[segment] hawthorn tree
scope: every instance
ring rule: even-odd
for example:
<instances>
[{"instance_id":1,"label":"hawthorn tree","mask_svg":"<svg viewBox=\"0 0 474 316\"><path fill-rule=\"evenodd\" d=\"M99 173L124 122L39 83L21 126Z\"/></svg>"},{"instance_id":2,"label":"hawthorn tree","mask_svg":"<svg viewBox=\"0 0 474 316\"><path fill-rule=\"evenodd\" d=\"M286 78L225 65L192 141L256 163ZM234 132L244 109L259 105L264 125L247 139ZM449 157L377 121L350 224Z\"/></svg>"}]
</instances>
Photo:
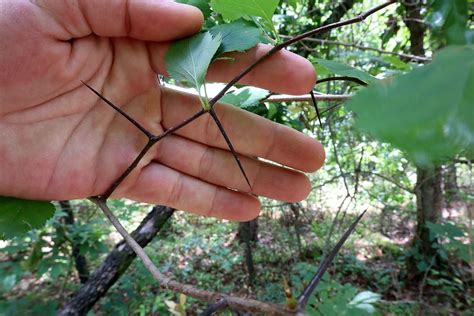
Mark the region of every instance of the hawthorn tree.
<instances>
[{"instance_id":1,"label":"hawthorn tree","mask_svg":"<svg viewBox=\"0 0 474 316\"><path fill-rule=\"evenodd\" d=\"M320 279L362 216L363 212L351 225L332 249L328 250L312 280L296 299L289 291L286 304L278 305L204 290L176 281L160 272L138 242L127 232L111 211L107 203L112 193L134 169L146 153L158 142L202 116L209 115L217 126L234 157L236 166L240 171L251 192L252 187L244 167L214 108L219 101L236 105L249 110L256 109L259 103L266 100L278 101L299 100L295 97L273 95L268 91L261 91L247 87L231 90L236 84L254 68L273 54L316 35L325 34L331 30L360 22L391 5L399 5L396 0L386 1L352 18L339 21L346 11L354 5L355 1L344 1L322 25L290 38L281 37L272 20L278 1L266 0L258 3L252 0L210 0L180 1L197 6L207 18L202 31L195 35L172 44L165 57L167 70L174 83L194 88L203 108L186 120L158 135L153 134L110 100L110 96L103 95L86 82L85 86L142 132L148 141L136 158L110 186L103 194L88 198L99 207L156 280L160 286L211 303L210 308L203 314L210 314L223 308L277 315L297 314L304 313L309 299ZM428 184L440 164L457 155L463 155L471 159L474 147L474 119L471 114L474 89L474 51L472 44L472 29L468 25L468 9L465 1L453 1L433 0L431 16L433 20L442 13L443 23L435 25L444 47L437 52L429 64L412 69L392 78L381 80L360 70L325 59L314 58L315 67L336 75L320 79L318 83L337 81L349 81L363 86L355 96L330 96L308 91L307 100L311 101L321 125L321 113L316 103L321 100L344 100L350 98L345 106L354 113L356 126L362 131L403 150L418 167L419 183L417 187L417 196L420 201L419 214L428 214L430 207L423 203L428 195L421 192ZM0 202L0 224L3 238L9 238L41 226L54 213L55 207L49 202L20 200L12 197L1 197ZM250 49L262 41L276 44L272 49L236 76L215 95L211 97L206 88L205 76L209 66L214 60L230 58L225 53ZM407 11L407 25L411 32L411 54L404 57L417 62L428 63L422 46L423 29L417 20L420 14L418 6L402 3ZM424 243L428 237L426 233L422 233L426 216L419 220L420 231L416 236ZM433 213L439 212L435 196L433 200ZM435 176L435 183L428 187L436 189L440 183ZM348 199L353 197L345 180ZM288 5L298 7L298 1L288 1ZM418 111L413 112L413 104L417 105ZM449 83L454 83L447 89L442 89ZM310 0L307 7L315 6Z\"/></svg>"}]
</instances>

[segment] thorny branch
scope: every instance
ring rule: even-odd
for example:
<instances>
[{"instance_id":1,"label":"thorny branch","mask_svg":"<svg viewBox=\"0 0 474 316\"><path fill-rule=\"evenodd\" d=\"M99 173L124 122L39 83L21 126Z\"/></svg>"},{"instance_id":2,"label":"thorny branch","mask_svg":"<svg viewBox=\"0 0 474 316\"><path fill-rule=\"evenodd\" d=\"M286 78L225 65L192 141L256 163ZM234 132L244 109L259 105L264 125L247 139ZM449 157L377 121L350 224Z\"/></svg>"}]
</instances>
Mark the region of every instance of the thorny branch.
<instances>
[{"instance_id":1,"label":"thorny branch","mask_svg":"<svg viewBox=\"0 0 474 316\"><path fill-rule=\"evenodd\" d=\"M378 11L379 11L388 6L397 2L397 0L390 0L369 10L353 18L347 20L329 24L309 31L294 37L274 47L241 72L224 87L209 103L211 107L221 99L229 89L263 61L265 60L275 53L293 44L311 36L344 26L364 21L367 17Z\"/></svg>"},{"instance_id":2,"label":"thorny branch","mask_svg":"<svg viewBox=\"0 0 474 316\"><path fill-rule=\"evenodd\" d=\"M223 129L212 107L225 95L229 89L259 64L270 56L292 44L314 35L347 25L361 22L374 13L398 1L388 0L388 1L369 10L353 18L323 26L294 37L274 47L231 80L216 96L209 101L210 110L202 109L181 123L159 135L155 135L148 131L131 117L91 87L85 83L84 84L116 111L134 125L148 137L148 142L136 158L117 180L113 182L108 190L102 196L90 198L103 212L108 219L141 260L147 269L162 287L208 302L216 302L224 300L229 308L246 311L264 313L268 315L294 315L295 311L290 311L286 306L267 303L247 298L243 298L202 290L189 285L177 282L161 273L138 243L132 238L107 206L107 200L124 179L132 172L139 162L152 146L165 137L190 123L207 112L213 117L226 140L233 154L237 159L237 155ZM316 286L341 247L365 212L358 217L322 262L316 274L308 286L301 295L298 301L298 311L302 312ZM237 162L249 185L249 181L238 158Z\"/></svg>"}]
</instances>

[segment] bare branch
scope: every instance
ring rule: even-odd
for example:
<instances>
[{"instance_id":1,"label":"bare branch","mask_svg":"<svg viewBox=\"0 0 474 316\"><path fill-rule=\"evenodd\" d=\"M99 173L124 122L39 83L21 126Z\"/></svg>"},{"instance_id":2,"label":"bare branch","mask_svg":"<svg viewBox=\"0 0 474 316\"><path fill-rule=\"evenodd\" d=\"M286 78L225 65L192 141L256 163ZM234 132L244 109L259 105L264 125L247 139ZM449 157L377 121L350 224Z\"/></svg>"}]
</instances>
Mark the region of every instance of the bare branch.
<instances>
[{"instance_id":1,"label":"bare branch","mask_svg":"<svg viewBox=\"0 0 474 316\"><path fill-rule=\"evenodd\" d=\"M361 171L362 174L371 175L378 177L386 181L391 183L401 189L409 193L413 193L412 194L415 192L414 190L407 187L398 182L397 181L386 176L378 173L367 171Z\"/></svg>"},{"instance_id":2,"label":"bare branch","mask_svg":"<svg viewBox=\"0 0 474 316\"><path fill-rule=\"evenodd\" d=\"M348 43L330 40L321 39L317 38L306 38L302 40L304 41L313 42L317 42L323 44L335 45L347 47L353 47L361 50L365 50L374 51L381 54L385 54L399 57L405 59L411 60L423 63L427 63L431 61L431 59L427 57L420 56L409 54L399 53L388 51L382 50L375 48L367 46L359 45L355 43ZM280 35L283 38L291 38L290 36ZM305 49L309 50L313 50L305 45Z\"/></svg>"},{"instance_id":3,"label":"bare branch","mask_svg":"<svg viewBox=\"0 0 474 316\"><path fill-rule=\"evenodd\" d=\"M140 259L145 267L152 275L159 285L167 289L184 294L188 296L208 302L215 302L219 300L223 300L227 301L228 307L233 309L251 312L259 312L268 315L275 315L279 316L294 315L294 312L289 311L285 306L263 302L251 299L232 296L228 295L199 289L187 284L180 283L161 273L151 260L144 250L129 234L110 210L105 200L100 198L90 198L90 200L98 206L103 212L107 218L137 255Z\"/></svg>"},{"instance_id":4,"label":"bare branch","mask_svg":"<svg viewBox=\"0 0 474 316\"><path fill-rule=\"evenodd\" d=\"M261 101L262 102L312 102L312 98L310 94L302 95L298 96L281 94L283 95L273 95ZM315 101L345 101L351 98L353 95L342 94L344 95L322 94L314 93Z\"/></svg>"},{"instance_id":5,"label":"bare branch","mask_svg":"<svg viewBox=\"0 0 474 316\"><path fill-rule=\"evenodd\" d=\"M305 289L298 299L298 307L302 311L308 302L309 298L313 292L323 276L329 266L347 239L351 234L365 213L366 210L360 214L356 220L352 223L347 231L343 235L338 242L331 251L322 261L316 273L311 281Z\"/></svg>"}]
</instances>

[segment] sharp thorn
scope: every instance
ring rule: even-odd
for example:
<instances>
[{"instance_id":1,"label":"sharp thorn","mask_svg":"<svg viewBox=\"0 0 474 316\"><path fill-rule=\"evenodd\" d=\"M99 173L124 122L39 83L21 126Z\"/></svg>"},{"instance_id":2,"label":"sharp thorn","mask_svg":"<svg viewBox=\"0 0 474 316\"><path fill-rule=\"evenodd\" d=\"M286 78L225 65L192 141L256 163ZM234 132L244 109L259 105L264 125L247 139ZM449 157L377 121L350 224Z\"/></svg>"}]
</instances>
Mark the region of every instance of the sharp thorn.
<instances>
[{"instance_id":1,"label":"sharp thorn","mask_svg":"<svg viewBox=\"0 0 474 316\"><path fill-rule=\"evenodd\" d=\"M310 93L313 104L314 107L318 118L319 123L321 128L323 128L323 127L319 110L317 104L317 103L313 90L311 90Z\"/></svg>"},{"instance_id":2,"label":"sharp thorn","mask_svg":"<svg viewBox=\"0 0 474 316\"><path fill-rule=\"evenodd\" d=\"M238 166L248 185L251 193L252 187L249 180L247 175L239 158L233 146L218 117L213 108L212 107L209 111L210 114L218 127L228 146Z\"/></svg>"}]
</instances>

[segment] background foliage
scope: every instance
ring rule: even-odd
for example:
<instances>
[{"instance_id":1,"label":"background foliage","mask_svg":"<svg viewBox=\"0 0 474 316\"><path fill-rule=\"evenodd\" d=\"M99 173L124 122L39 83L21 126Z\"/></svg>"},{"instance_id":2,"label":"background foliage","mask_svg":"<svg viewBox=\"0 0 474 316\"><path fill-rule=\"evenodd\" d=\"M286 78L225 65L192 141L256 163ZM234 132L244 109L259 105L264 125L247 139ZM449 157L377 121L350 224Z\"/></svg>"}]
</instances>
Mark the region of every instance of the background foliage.
<instances>
[{"instance_id":1,"label":"background foliage","mask_svg":"<svg viewBox=\"0 0 474 316\"><path fill-rule=\"evenodd\" d=\"M307 102L272 103L269 91L247 87L237 87L224 97L223 101L302 131L320 140L326 148L327 160L322 170L311 177L313 191L306 201L296 204L262 200L264 207L252 240L242 240L242 227L237 224L177 212L146 250L163 272L172 272L178 280L211 290L248 296L279 303L285 302L285 289L298 294L311 278L323 256L360 211L369 210L311 299L307 312L312 315L362 315L469 314L473 305L472 242L472 220L474 197L472 167L474 135L473 95L474 91L473 1L422 0L418 22L424 29L422 37L423 58L434 59L426 66L423 59L412 58L411 7L403 1L362 23L351 25L289 47L293 51L308 58L318 71L319 80L339 76L350 76L370 85L366 88L353 81L327 81L316 86L316 92L357 95L346 105L335 102L319 102L323 128L319 124L314 106ZM86 201L74 201L72 205L74 223L66 222L68 215L58 204L55 215L51 204L29 201L12 208L17 200L1 197L0 202L0 227L3 239L17 237L0 243L0 315L52 315L80 286L73 254L75 244L93 270L119 239L96 209ZM176 43L166 61L172 77L167 83L197 89L205 105L208 91L202 89L207 65L224 52L247 49L259 41L276 43L320 25L352 17L374 5L376 1L345 0L341 1L323 0L260 1L250 0L180 0L200 8L207 17L202 34ZM201 302L159 289L140 262L136 261L90 313L126 315L194 315L206 308ZM414 243L418 218L416 187L420 167L439 167L442 173L442 210L438 221L425 224L433 250L428 256ZM113 201L114 211L129 230L133 230L149 210L149 206L127 201ZM254 275L250 273L247 249L251 249ZM18 216L34 210L34 215L21 220Z\"/></svg>"}]
</instances>

